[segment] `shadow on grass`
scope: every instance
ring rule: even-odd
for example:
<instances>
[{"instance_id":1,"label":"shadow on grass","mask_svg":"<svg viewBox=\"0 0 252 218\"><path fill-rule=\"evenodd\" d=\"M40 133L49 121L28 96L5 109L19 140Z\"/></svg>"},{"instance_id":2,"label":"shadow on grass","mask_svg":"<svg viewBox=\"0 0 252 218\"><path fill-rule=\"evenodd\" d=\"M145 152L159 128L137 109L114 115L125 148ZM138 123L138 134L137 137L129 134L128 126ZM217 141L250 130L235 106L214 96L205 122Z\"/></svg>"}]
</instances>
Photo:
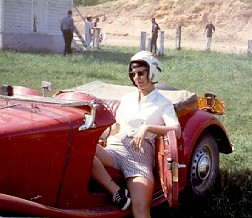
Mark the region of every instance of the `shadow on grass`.
<instances>
[{"instance_id":1,"label":"shadow on grass","mask_svg":"<svg viewBox=\"0 0 252 218\"><path fill-rule=\"evenodd\" d=\"M222 171L218 177L215 187L205 196L200 198L198 197L192 197L191 195L184 193L181 198L181 203L178 210L168 208L168 205L163 205L156 208L152 211L152 218L175 217L193 218L194 217L200 218L203 217L237 217L248 218L252 216L252 169L246 169L240 172L230 173L226 171Z\"/></svg>"},{"instance_id":2,"label":"shadow on grass","mask_svg":"<svg viewBox=\"0 0 252 218\"><path fill-rule=\"evenodd\" d=\"M97 61L102 61L115 62L125 64L127 64L132 56L136 53L140 51L139 49L135 48L129 48L126 52L124 47L124 49L118 49L111 47L113 48L107 48L99 50L84 51L78 52L85 58L90 58ZM165 60L171 60L177 57L174 55L168 55L170 54L163 56L156 56L160 61Z\"/></svg>"},{"instance_id":3,"label":"shadow on grass","mask_svg":"<svg viewBox=\"0 0 252 218\"><path fill-rule=\"evenodd\" d=\"M123 64L128 63L128 62L130 59L135 53L132 49L132 51L125 52L118 50L111 50L113 51L107 50L96 50L92 51L89 51L81 52L81 55L85 58L86 58L97 61L114 62Z\"/></svg>"}]
</instances>

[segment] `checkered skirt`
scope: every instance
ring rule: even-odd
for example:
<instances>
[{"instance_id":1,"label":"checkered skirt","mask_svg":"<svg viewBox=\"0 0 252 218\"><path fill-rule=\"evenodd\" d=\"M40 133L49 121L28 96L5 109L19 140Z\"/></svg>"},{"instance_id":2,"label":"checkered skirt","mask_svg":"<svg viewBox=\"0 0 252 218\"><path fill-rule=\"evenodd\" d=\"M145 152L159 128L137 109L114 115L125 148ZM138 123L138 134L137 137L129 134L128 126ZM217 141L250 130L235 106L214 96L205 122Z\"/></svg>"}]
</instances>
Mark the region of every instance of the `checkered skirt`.
<instances>
[{"instance_id":1,"label":"checkered skirt","mask_svg":"<svg viewBox=\"0 0 252 218\"><path fill-rule=\"evenodd\" d=\"M149 141L150 140L145 140L141 148L140 149L136 149L132 144L133 138L131 137L127 137L123 139L122 138L121 143L117 143L113 142L107 145L106 149L111 155L114 161L114 165L113 166L114 168L122 171L125 177L126 178L133 177L142 176L149 179L149 180L154 181L153 170L155 159L155 153L154 144Z\"/></svg>"}]
</instances>

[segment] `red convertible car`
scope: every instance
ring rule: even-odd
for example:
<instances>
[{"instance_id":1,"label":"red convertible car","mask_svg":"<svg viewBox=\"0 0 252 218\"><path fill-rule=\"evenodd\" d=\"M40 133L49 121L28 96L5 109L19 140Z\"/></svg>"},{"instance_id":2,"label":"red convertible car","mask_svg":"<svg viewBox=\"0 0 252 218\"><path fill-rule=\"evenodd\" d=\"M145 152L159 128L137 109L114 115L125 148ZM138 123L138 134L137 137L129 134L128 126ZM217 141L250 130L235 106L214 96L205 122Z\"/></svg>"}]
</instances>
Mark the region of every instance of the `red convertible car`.
<instances>
[{"instance_id":1,"label":"red convertible car","mask_svg":"<svg viewBox=\"0 0 252 218\"><path fill-rule=\"evenodd\" d=\"M52 97L48 97L35 90L24 87L5 85L1 86L0 106L0 214L12 213L24 215L50 217L124 217L132 215L130 209L123 211L114 207L110 199L108 192L104 189L91 178L92 163L97 143L103 142L110 133L104 134L115 121L115 115L121 96L136 87L114 85L95 81L84 85L55 93ZM156 138L156 165L154 169L155 181L155 190L152 202L153 207L168 201L170 208L178 208L181 196L187 189L193 196L203 196L213 185L217 176L219 165L219 152L227 154L232 152L232 145L223 126L214 114L224 114L224 101L217 99L213 93L206 93L204 97L199 97L194 93L183 90L177 90L160 84L159 88L160 92L173 102L182 128L182 137L177 140L173 131L168 132L164 136ZM108 169L113 179L124 186L125 182L121 172L113 169ZM48 83L44 83L43 90L49 89Z\"/></svg>"}]
</instances>

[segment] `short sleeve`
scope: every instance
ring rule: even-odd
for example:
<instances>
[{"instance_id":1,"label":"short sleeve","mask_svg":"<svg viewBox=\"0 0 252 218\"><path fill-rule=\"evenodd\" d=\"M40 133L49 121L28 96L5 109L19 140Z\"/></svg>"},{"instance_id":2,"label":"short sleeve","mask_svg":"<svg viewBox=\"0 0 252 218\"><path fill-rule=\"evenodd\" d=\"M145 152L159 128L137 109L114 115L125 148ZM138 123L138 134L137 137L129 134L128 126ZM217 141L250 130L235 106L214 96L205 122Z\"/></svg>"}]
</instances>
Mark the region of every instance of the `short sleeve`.
<instances>
[{"instance_id":1,"label":"short sleeve","mask_svg":"<svg viewBox=\"0 0 252 218\"><path fill-rule=\"evenodd\" d=\"M174 107L172 103L168 103L164 108L162 116L164 120L165 125L175 124L175 125L179 124L178 118L175 111Z\"/></svg>"}]
</instances>

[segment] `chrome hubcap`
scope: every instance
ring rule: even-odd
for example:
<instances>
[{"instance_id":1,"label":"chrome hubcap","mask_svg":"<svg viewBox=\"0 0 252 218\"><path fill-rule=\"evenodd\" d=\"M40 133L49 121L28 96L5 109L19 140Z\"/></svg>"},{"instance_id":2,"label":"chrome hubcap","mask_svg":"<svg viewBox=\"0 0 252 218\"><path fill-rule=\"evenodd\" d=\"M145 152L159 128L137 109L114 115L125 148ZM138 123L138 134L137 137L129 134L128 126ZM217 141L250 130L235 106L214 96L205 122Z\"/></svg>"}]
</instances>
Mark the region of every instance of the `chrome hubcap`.
<instances>
[{"instance_id":1,"label":"chrome hubcap","mask_svg":"<svg viewBox=\"0 0 252 218\"><path fill-rule=\"evenodd\" d=\"M192 165L192 177L193 181L192 181L194 185L199 185L208 178L209 175L211 171L211 159L208 152L207 152L202 148L198 150L194 158Z\"/></svg>"}]
</instances>

